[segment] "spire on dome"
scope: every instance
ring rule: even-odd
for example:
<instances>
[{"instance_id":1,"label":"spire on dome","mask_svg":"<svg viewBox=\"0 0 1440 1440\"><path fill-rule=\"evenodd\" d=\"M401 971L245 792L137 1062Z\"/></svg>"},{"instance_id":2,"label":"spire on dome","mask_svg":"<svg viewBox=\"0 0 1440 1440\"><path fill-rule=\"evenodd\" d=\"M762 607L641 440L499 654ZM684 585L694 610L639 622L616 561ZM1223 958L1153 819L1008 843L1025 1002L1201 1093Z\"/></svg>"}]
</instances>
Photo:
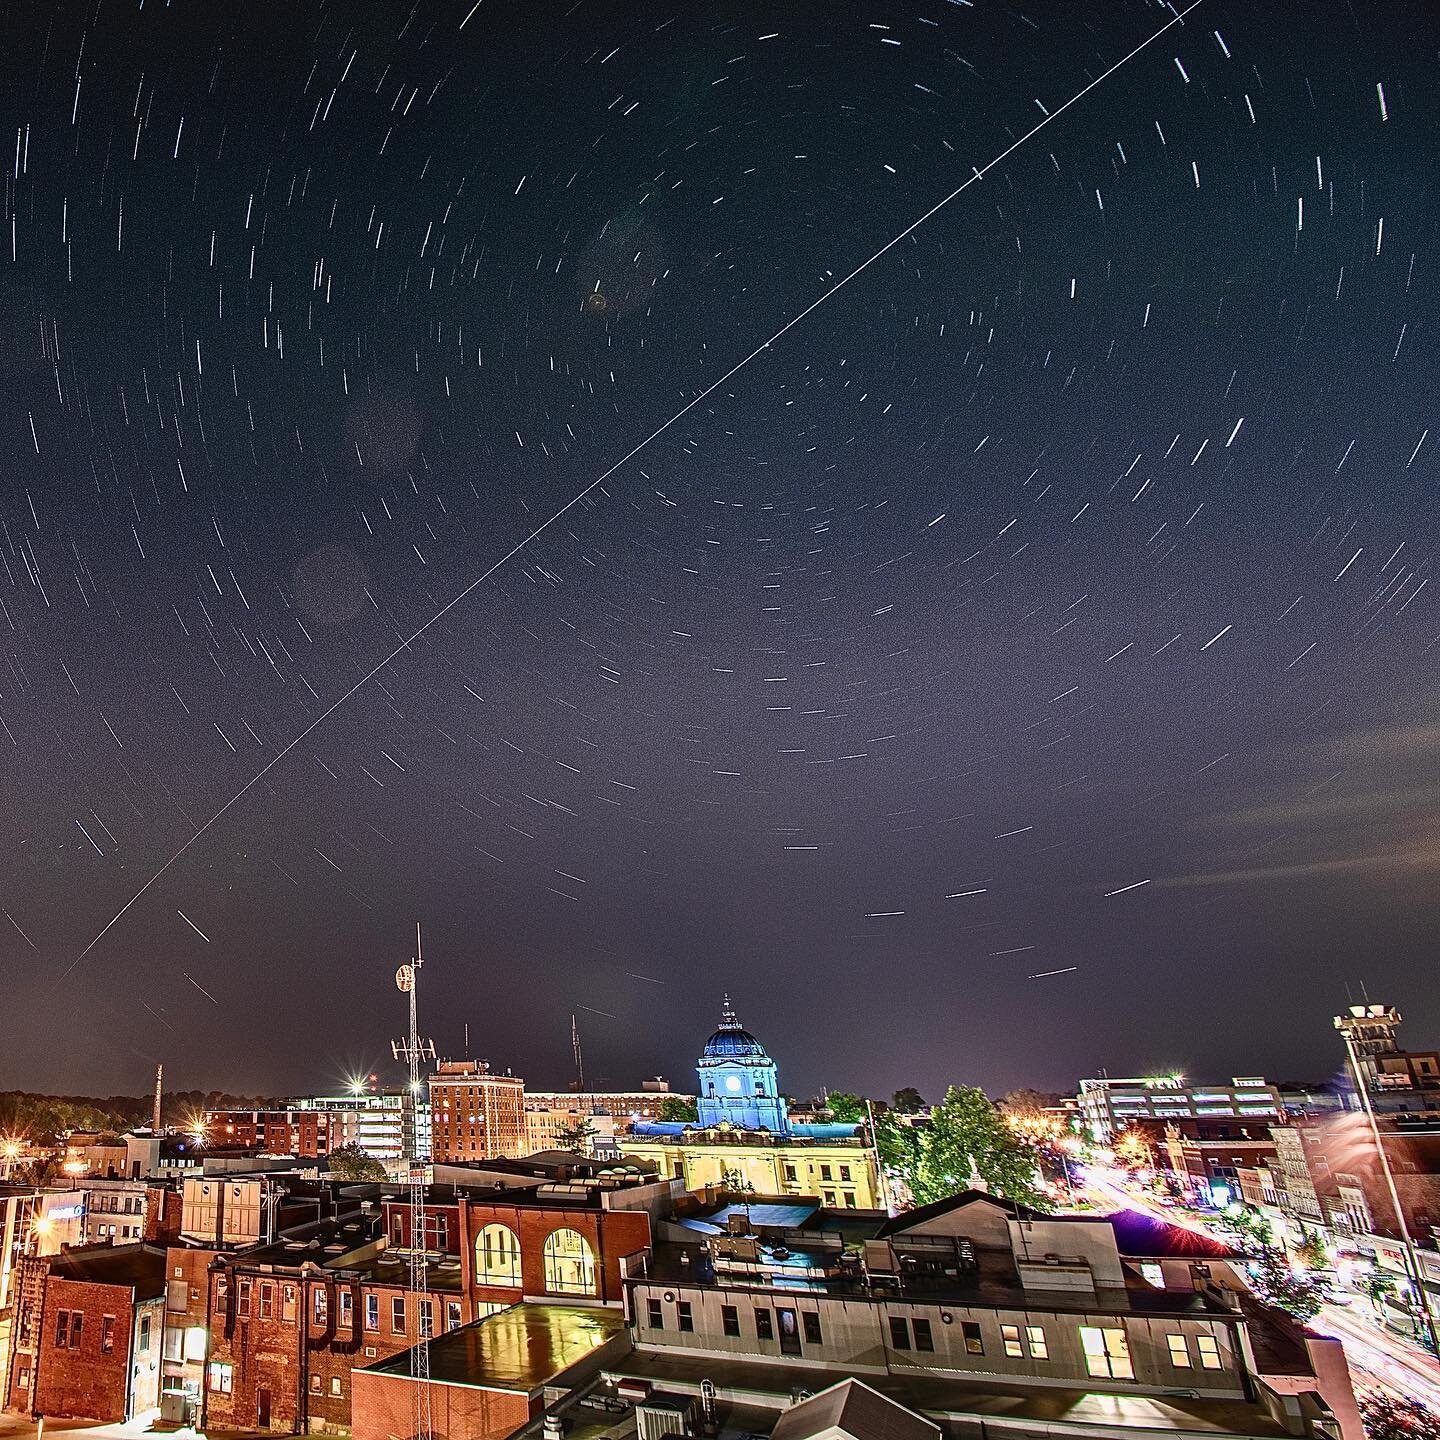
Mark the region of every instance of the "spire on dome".
<instances>
[{"instance_id":1,"label":"spire on dome","mask_svg":"<svg viewBox=\"0 0 1440 1440\"><path fill-rule=\"evenodd\" d=\"M742 1028L732 1004L729 994L725 992L723 997L721 1029L738 1029Z\"/></svg>"}]
</instances>

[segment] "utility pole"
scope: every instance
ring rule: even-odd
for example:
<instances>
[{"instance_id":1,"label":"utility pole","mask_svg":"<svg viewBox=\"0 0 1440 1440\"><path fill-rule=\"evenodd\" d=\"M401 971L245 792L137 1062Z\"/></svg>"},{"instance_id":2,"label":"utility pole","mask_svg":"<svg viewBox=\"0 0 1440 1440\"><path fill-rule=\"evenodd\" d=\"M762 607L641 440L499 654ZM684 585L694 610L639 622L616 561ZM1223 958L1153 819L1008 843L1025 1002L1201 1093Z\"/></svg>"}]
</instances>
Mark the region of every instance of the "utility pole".
<instances>
[{"instance_id":1,"label":"utility pole","mask_svg":"<svg viewBox=\"0 0 1440 1440\"><path fill-rule=\"evenodd\" d=\"M1403 1213L1398 1192L1371 1100L1368 1086L1361 1068L1353 1035L1337 1021L1337 1028L1341 1028L1350 1066L1373 1139L1407 1257L1409 1271L1416 1287L1433 1353L1440 1356L1440 1338L1430 1296L1426 1288L1416 1249Z\"/></svg>"},{"instance_id":2,"label":"utility pole","mask_svg":"<svg viewBox=\"0 0 1440 1440\"><path fill-rule=\"evenodd\" d=\"M410 1376L413 1391L416 1440L433 1440L429 1383L429 1344L434 1332L433 1313L428 1328L425 1321L429 1305L426 1222L427 1158L422 1152L418 1116L422 1087L421 1062L434 1062L436 1054L433 1042L421 1038L418 1032L417 997L419 972L423 964L420 924L416 923L416 952L412 963L401 965L394 976L398 991L408 996L409 1025L407 1038L391 1042L393 1056L407 1063L411 1103L415 1112L407 1158L411 1220L410 1291L416 1316L417 1342L410 1350Z\"/></svg>"},{"instance_id":3,"label":"utility pole","mask_svg":"<svg viewBox=\"0 0 1440 1440\"><path fill-rule=\"evenodd\" d=\"M888 1212L892 1210L887 1179L879 1147L872 1102L868 1097L865 1102L870 1139L876 1167L878 1189L882 1207Z\"/></svg>"}]
</instances>

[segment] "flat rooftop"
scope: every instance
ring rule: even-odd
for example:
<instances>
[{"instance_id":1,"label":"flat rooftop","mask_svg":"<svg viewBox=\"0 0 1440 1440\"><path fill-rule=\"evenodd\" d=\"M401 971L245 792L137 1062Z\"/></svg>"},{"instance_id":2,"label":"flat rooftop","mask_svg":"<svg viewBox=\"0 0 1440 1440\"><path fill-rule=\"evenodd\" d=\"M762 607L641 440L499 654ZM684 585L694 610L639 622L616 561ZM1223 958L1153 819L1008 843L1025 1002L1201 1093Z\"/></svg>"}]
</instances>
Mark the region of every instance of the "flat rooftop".
<instances>
[{"instance_id":1,"label":"flat rooftop","mask_svg":"<svg viewBox=\"0 0 1440 1440\"><path fill-rule=\"evenodd\" d=\"M631 1277L629 1284L673 1284L773 1295L777 1292L806 1293L865 1301L902 1299L916 1304L946 1304L1020 1310L1032 1309L1058 1312L1231 1317L1236 1312L1199 1291L1156 1288L1136 1278L1131 1284L1076 1291L1026 1289L1020 1281L1010 1251L975 1246L976 1271L932 1277L914 1276L897 1285L817 1271L834 1263L834 1252L806 1251L803 1246L792 1247L782 1258L764 1246L756 1272L727 1270L710 1279L695 1262L692 1247L662 1243L654 1248L652 1261L645 1274Z\"/></svg>"},{"instance_id":2,"label":"flat rooftop","mask_svg":"<svg viewBox=\"0 0 1440 1440\"><path fill-rule=\"evenodd\" d=\"M1059 1387L1018 1387L945 1378L864 1374L864 1384L908 1407L934 1417L963 1417L1033 1424L1038 1431L1050 1426L1058 1438L1073 1426L1079 1434L1119 1437L1159 1433L1176 1438L1225 1436L1264 1440L1288 1434L1259 1405L1243 1401L1163 1395L1119 1395ZM808 1366L789 1366L734 1358L691 1357L672 1351L636 1350L605 1370L606 1377L644 1379L665 1390L696 1394L703 1380L711 1379L721 1400L740 1404L772 1403L776 1413L788 1407L795 1388L816 1393L851 1376L845 1372Z\"/></svg>"},{"instance_id":3,"label":"flat rooftop","mask_svg":"<svg viewBox=\"0 0 1440 1440\"><path fill-rule=\"evenodd\" d=\"M437 1383L531 1395L625 1331L624 1316L616 1309L529 1303L522 1303L428 1341L430 1378ZM410 1376L410 1352L404 1351L366 1368L367 1373Z\"/></svg>"}]
</instances>

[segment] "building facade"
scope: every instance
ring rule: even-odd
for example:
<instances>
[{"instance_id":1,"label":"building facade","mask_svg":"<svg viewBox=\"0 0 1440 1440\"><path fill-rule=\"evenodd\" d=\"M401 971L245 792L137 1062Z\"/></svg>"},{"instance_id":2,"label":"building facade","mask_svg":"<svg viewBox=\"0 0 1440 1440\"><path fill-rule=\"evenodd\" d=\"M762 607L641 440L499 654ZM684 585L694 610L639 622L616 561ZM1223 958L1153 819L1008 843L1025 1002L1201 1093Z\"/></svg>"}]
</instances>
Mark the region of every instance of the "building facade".
<instances>
[{"instance_id":1,"label":"building facade","mask_svg":"<svg viewBox=\"0 0 1440 1440\"><path fill-rule=\"evenodd\" d=\"M345 1145L359 1142L359 1126L356 1111L313 1108L288 1108L273 1110L219 1110L210 1112L206 1122L205 1141L209 1147L259 1150L265 1154L303 1158L320 1158Z\"/></svg>"},{"instance_id":2,"label":"building facade","mask_svg":"<svg viewBox=\"0 0 1440 1440\"><path fill-rule=\"evenodd\" d=\"M524 1102L524 1082L516 1076L494 1074L486 1061L442 1061L429 1079L432 1157L436 1162L458 1162L496 1158L518 1158L528 1153L528 1136Z\"/></svg>"},{"instance_id":3,"label":"building facade","mask_svg":"<svg viewBox=\"0 0 1440 1440\"><path fill-rule=\"evenodd\" d=\"M1089 1078L1080 1081L1077 1102L1080 1123L1094 1141L1108 1144L1128 1125L1138 1121L1158 1122L1243 1120L1262 1124L1282 1119L1287 1111L1312 1112L1341 1108L1341 1097L1316 1088L1282 1088L1260 1077L1234 1077L1227 1083L1207 1085L1188 1082L1182 1075L1143 1078Z\"/></svg>"},{"instance_id":4,"label":"building facade","mask_svg":"<svg viewBox=\"0 0 1440 1440\"><path fill-rule=\"evenodd\" d=\"M711 1187L777 1195L816 1196L840 1208L871 1209L880 1202L879 1172L872 1147L861 1126L850 1124L808 1124L795 1122L779 1089L777 1067L755 1036L741 1025L726 995L719 1028L709 1038L697 1063L698 1089L696 1122L637 1121L616 1142L624 1156L653 1165L662 1178L680 1178L688 1191Z\"/></svg>"},{"instance_id":5,"label":"building facade","mask_svg":"<svg viewBox=\"0 0 1440 1440\"><path fill-rule=\"evenodd\" d=\"M7 1377L6 1407L26 1414L123 1424L160 1404L165 1250L143 1244L113 1245L107 1243L50 1257L28 1257L12 1324L12 1350Z\"/></svg>"}]
</instances>

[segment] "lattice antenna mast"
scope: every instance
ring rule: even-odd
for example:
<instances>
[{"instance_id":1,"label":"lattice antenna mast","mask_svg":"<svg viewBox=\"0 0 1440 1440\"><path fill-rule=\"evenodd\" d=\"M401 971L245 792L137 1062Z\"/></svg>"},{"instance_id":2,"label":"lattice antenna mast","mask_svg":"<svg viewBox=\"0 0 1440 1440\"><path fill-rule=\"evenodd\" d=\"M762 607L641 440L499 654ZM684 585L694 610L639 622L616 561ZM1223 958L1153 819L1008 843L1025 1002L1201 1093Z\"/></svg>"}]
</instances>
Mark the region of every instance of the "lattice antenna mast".
<instances>
[{"instance_id":1,"label":"lattice antenna mast","mask_svg":"<svg viewBox=\"0 0 1440 1440\"><path fill-rule=\"evenodd\" d=\"M417 921L414 962L400 966L395 975L397 989L408 996L409 1025L407 1038L391 1042L394 1058L407 1062L412 1118L407 1160L411 1220L410 1271L411 1301L416 1317L418 1342L410 1349L410 1376L412 1383L416 1440L433 1440L429 1384L429 1343L433 1330L433 1312L429 1309L426 1220L427 1160L421 1138L419 1111L423 1090L422 1065L436 1061L434 1042L420 1037L418 1030L418 974L423 964L420 926ZM426 1326L426 1316L431 1315L431 1324Z\"/></svg>"}]
</instances>

